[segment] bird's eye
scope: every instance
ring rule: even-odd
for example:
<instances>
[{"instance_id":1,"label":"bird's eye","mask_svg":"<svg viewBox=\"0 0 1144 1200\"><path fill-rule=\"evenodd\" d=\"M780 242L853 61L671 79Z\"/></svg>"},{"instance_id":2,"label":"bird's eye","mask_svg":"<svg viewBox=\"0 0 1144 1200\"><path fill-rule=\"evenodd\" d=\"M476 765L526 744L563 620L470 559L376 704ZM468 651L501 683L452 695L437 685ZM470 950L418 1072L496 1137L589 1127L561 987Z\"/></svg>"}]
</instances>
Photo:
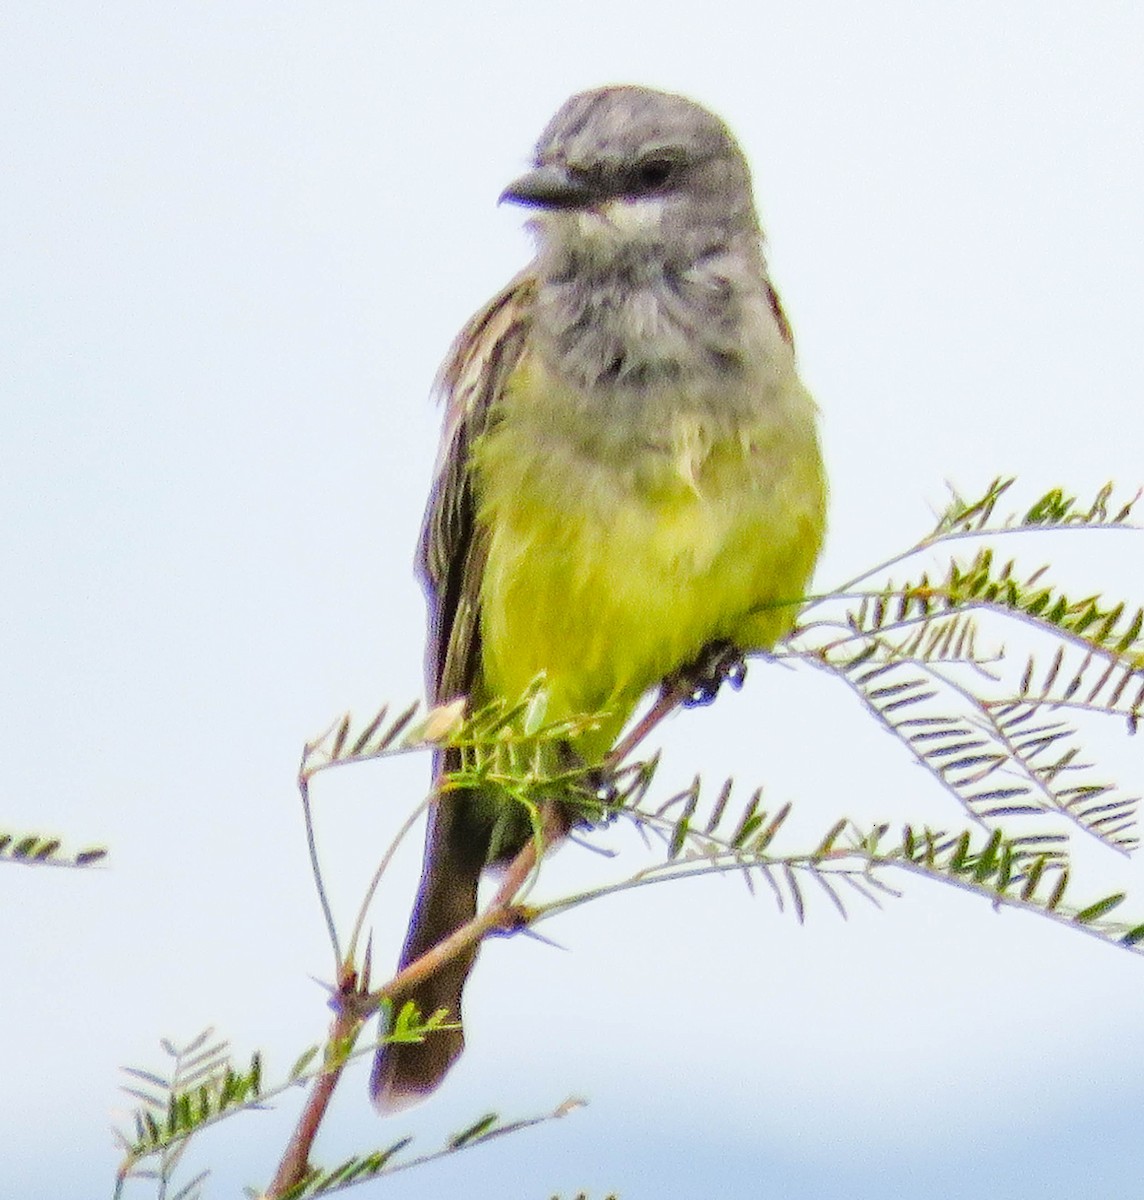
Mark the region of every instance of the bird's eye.
<instances>
[{"instance_id":1,"label":"bird's eye","mask_svg":"<svg viewBox=\"0 0 1144 1200\"><path fill-rule=\"evenodd\" d=\"M632 190L641 193L658 191L665 187L672 179L676 173L678 165L675 159L665 156L656 156L644 160L636 165L631 176Z\"/></svg>"}]
</instances>

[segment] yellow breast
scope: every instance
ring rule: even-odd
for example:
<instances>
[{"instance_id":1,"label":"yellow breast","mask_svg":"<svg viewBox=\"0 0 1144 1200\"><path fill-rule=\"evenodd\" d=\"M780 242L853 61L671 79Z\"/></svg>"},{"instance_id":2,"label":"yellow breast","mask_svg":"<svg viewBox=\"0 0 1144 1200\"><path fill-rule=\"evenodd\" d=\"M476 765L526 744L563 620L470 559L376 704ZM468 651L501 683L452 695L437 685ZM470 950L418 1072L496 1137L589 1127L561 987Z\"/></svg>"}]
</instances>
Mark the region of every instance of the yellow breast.
<instances>
[{"instance_id":1,"label":"yellow breast","mask_svg":"<svg viewBox=\"0 0 1144 1200\"><path fill-rule=\"evenodd\" d=\"M607 708L613 719L580 748L590 759L604 754L641 694L717 638L729 638L745 650L769 647L789 629L820 549L824 526L825 488L814 423L814 406L795 375L748 408L738 394L721 407L718 397L658 396L626 413L596 408L588 397L568 393L526 358L513 374L490 429L475 447L478 519L489 535L489 553L481 589L484 694L514 698L541 672L546 673L550 718Z\"/></svg>"}]
</instances>

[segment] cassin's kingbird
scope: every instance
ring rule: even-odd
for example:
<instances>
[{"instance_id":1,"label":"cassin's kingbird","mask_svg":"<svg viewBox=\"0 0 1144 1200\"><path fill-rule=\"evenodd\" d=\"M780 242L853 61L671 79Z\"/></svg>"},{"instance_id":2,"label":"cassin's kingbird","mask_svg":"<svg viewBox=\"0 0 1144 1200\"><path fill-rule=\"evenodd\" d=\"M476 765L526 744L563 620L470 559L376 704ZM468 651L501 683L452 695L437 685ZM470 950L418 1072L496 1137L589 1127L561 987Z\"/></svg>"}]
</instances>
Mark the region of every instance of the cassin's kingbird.
<instances>
[{"instance_id":1,"label":"cassin's kingbird","mask_svg":"<svg viewBox=\"0 0 1144 1200\"><path fill-rule=\"evenodd\" d=\"M580 761L599 764L644 692L722 641L744 651L769 648L790 629L819 552L824 531L825 483L816 430L816 407L797 376L790 330L768 275L746 160L723 121L683 96L621 85L573 95L538 140L533 167L500 197L535 209L536 259L462 329L441 371L447 409L438 468L426 515L419 561L430 608L429 692L432 702L514 700L543 672L548 721L597 711L610 716L573 746ZM487 789L439 794L432 805L421 883L400 963L405 966L475 916L481 870L518 852L530 834L527 818L505 820L509 799ZM371 1086L382 1110L399 1108L436 1087L464 1046L460 1029L379 1051ZM443 1008L459 1023L462 990L476 951L457 957L406 994L425 1016Z\"/></svg>"}]
</instances>

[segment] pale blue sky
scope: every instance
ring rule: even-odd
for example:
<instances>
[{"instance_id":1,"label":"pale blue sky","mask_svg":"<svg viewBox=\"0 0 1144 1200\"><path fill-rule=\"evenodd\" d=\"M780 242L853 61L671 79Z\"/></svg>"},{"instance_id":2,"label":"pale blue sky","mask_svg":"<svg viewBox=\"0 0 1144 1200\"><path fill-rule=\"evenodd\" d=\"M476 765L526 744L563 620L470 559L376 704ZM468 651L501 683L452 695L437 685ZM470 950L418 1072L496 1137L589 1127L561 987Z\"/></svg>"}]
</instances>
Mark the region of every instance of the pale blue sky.
<instances>
[{"instance_id":1,"label":"pale blue sky","mask_svg":"<svg viewBox=\"0 0 1144 1200\"><path fill-rule=\"evenodd\" d=\"M293 782L300 746L338 713L419 695L424 612L409 566L437 440L428 387L448 342L465 317L527 259L521 213L494 204L553 110L570 92L610 81L644 82L694 95L729 120L753 163L774 274L797 334L804 374L821 405L833 496L824 588L923 533L951 478L968 490L1013 471L1034 488L1144 482L1144 227L1144 10L1135 4L665 3L503 1L486 4L9 5L0 17L0 555L2 823L110 845L108 867L85 875L0 869L6 972L0 1082L6 1192L31 1200L106 1196L115 1159L108 1134L121 1064L153 1062L158 1037L186 1038L209 1022L280 1070L323 1031L328 955L309 879ZM487 948L469 995L470 1051L438 1099L383 1126L365 1104L365 1075L348 1087L320 1150L326 1160L412 1132L456 1128L491 1106L521 1116L581 1093L586 1112L394 1185L392 1196L643 1197L1063 1197L1129 1195L1141 1174L1144 962L1075 936L916 884L884 912L814 905L806 929L720 880L642 892L547 926L567 952L520 940ZM665 727L664 787L732 770L821 830L840 814L951 823L959 815L828 679L758 668L743 693ZM426 786L426 763L408 759L322 782L316 793L339 912L348 915L381 847ZM290 1113L251 1117L200 1146L218 1197L269 1177ZM1070 558L1077 578L1139 595L1144 544L1126 535L1099 562ZM391 877L374 924L379 962L399 943L419 852L411 846ZM1138 741L1103 747L1127 783L1144 778ZM552 862L553 888L600 866L569 850ZM1121 864L1093 856L1092 880L1120 878Z\"/></svg>"}]
</instances>

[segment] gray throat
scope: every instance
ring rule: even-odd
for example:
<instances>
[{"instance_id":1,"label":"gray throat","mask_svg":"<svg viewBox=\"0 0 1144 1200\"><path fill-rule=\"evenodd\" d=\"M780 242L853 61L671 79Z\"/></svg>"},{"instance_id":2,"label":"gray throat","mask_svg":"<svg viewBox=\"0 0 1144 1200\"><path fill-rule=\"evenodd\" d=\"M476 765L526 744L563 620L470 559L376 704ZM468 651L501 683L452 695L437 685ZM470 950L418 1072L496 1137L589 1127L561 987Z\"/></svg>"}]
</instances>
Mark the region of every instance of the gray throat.
<instances>
[{"instance_id":1,"label":"gray throat","mask_svg":"<svg viewBox=\"0 0 1144 1200\"><path fill-rule=\"evenodd\" d=\"M747 302L765 294L767 282L757 235L708 247L689 261L680 261L652 253L646 245L615 251L605 259L565 247L546 247L538 261L538 292L535 311L536 335L548 368L587 392L656 390L658 385L702 389L717 379L741 373L748 358L752 332L750 324L759 310Z\"/></svg>"}]
</instances>

